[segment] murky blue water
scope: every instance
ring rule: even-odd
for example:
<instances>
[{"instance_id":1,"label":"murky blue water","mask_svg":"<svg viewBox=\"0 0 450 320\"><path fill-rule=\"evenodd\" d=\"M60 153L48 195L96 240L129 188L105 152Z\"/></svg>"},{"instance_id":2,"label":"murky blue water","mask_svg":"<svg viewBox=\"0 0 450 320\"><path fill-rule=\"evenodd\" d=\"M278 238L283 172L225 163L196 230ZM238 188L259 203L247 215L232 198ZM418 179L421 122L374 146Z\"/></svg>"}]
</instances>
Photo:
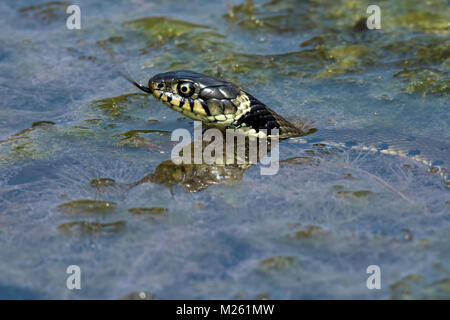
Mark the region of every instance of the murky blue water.
<instances>
[{"instance_id":1,"label":"murky blue water","mask_svg":"<svg viewBox=\"0 0 450 320\"><path fill-rule=\"evenodd\" d=\"M450 151L449 82L449 7L447 1L379 1L382 12L382 30L360 32L353 27L370 3L363 1L239 2L191 1L188 7L180 1L77 1L81 9L81 30L66 29L66 2L24 9L34 1L2 1L0 11L0 298L63 299L97 298L118 299L130 293L144 291L160 299L255 298L289 299L312 298L450 298L450 187L444 170L449 168ZM261 176L259 163L224 183L206 184L200 189L176 183L181 171L171 168L162 173L174 143L170 141L170 131L179 128L193 129L193 123L146 95L124 95L138 92L116 72L125 69L144 84L152 74L184 68L219 76L237 82L284 117L309 121L319 132L307 137L283 141L280 146L280 170L275 176ZM66 289L66 267L77 264L82 270L82 290ZM380 290L366 289L366 267L378 264L382 273ZM363 151L363 146L383 146L404 151L403 156ZM141 183L130 189L129 185L154 172L161 183Z\"/></svg>"}]
</instances>

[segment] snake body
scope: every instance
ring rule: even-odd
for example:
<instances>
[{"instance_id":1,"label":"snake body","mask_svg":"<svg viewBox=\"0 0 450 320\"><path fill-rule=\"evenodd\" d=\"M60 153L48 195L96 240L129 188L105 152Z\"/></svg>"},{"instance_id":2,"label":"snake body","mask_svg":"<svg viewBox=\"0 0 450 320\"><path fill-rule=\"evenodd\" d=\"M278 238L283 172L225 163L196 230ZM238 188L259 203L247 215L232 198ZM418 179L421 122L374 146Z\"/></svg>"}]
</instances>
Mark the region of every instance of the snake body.
<instances>
[{"instance_id":1,"label":"snake body","mask_svg":"<svg viewBox=\"0 0 450 320\"><path fill-rule=\"evenodd\" d=\"M315 132L315 129L307 129L285 119L246 91L231 82L191 71L182 70L157 74L149 79L147 87L131 79L126 78L144 92L150 93L157 99L172 109L194 120L202 121L206 125L221 128L230 128L247 135L261 138L275 136L281 139L300 137ZM432 172L440 174L444 179L446 184L450 185L448 178L448 170L444 167L445 162L441 155L447 155L449 149L447 144L434 149L430 152L423 152L417 149L417 142L415 137L401 137L396 134L387 140L376 134L368 134L368 141L354 142L355 138L361 137L360 134L352 134L342 137L342 142L332 142L333 137L340 136L333 133L331 139L319 139L315 141L345 148L379 153L408 158L413 161L427 166ZM296 138L304 142L312 141L317 138L308 139ZM430 145L426 142L419 145L428 147Z\"/></svg>"}]
</instances>

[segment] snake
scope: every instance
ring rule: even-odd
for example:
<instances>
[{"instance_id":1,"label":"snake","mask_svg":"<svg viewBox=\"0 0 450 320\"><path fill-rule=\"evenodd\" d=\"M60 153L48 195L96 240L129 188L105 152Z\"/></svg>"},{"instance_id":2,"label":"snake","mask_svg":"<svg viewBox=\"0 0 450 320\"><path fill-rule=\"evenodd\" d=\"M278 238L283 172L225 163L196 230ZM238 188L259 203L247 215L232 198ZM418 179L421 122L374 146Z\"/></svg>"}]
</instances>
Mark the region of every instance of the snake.
<instances>
[{"instance_id":1,"label":"snake","mask_svg":"<svg viewBox=\"0 0 450 320\"><path fill-rule=\"evenodd\" d=\"M430 143L425 139L420 140L416 137L402 136L397 133L389 136L378 133L366 133L366 139L358 141L362 134L351 130L337 133L332 130L321 134L319 138L315 137L307 139L303 137L314 133L318 130L295 123L286 119L270 108L241 87L231 82L211 76L187 70L180 70L156 74L148 80L148 85L146 86L125 75L126 79L141 90L152 95L167 106L191 119L200 121L205 125L223 129L233 129L245 135L264 138L277 136L280 140L289 139L296 139L300 143L325 143L332 146L349 149L373 152L406 158L426 166L430 172L437 173L444 178L445 185L450 186L448 178L448 170L444 166L450 146L444 142L438 142L439 148L430 148ZM332 139L340 136L343 141L338 142ZM419 144L422 150L416 149Z\"/></svg>"},{"instance_id":2,"label":"snake","mask_svg":"<svg viewBox=\"0 0 450 320\"><path fill-rule=\"evenodd\" d=\"M143 91L151 94L157 99L172 109L181 113L191 119L200 121L206 125L224 129L233 129L243 134L261 138L275 136L272 132L277 129L277 137L281 139L307 134L301 126L288 121L250 94L235 84L221 79L187 70L181 70L157 74L149 79L147 87L133 80L129 79L134 85Z\"/></svg>"}]
</instances>

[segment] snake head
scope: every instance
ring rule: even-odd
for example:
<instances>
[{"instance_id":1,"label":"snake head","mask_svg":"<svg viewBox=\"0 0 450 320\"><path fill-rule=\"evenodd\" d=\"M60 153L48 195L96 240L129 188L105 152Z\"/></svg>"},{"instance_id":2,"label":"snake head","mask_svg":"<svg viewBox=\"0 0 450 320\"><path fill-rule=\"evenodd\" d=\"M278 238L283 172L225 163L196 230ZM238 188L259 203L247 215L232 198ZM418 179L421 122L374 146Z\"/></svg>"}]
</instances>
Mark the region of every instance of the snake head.
<instances>
[{"instance_id":1,"label":"snake head","mask_svg":"<svg viewBox=\"0 0 450 320\"><path fill-rule=\"evenodd\" d=\"M219 79L191 71L180 70L180 71L161 73L156 75L149 79L147 87L129 79L134 85L145 92L151 93L155 98L168 106L172 109L192 119L202 121L203 123L212 124L225 127L237 120L242 113L242 103L245 99L241 96L245 94L239 87L232 83Z\"/></svg>"},{"instance_id":2,"label":"snake head","mask_svg":"<svg viewBox=\"0 0 450 320\"><path fill-rule=\"evenodd\" d=\"M134 85L145 92L151 93L155 98L174 110L192 119L201 121L205 124L221 128L231 128L242 129L247 134L260 136L260 129L270 133L272 129L280 129L284 135L297 135L302 134L301 130L281 117L265 105L233 83L206 75L190 71L182 70L178 71L168 72L158 74L149 79L147 87L129 79Z\"/></svg>"}]
</instances>

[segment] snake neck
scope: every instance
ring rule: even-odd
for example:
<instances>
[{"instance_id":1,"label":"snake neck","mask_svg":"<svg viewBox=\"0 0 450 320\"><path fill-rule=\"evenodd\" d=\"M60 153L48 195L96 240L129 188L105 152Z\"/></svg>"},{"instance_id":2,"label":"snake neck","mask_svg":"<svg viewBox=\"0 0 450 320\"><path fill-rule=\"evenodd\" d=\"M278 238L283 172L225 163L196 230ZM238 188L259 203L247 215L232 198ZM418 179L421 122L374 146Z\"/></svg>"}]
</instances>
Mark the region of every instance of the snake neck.
<instances>
[{"instance_id":1,"label":"snake neck","mask_svg":"<svg viewBox=\"0 0 450 320\"><path fill-rule=\"evenodd\" d=\"M238 119L234 123L235 128L247 128L246 133L259 135L259 132L267 132L267 136L277 136L281 139L302 136L313 133L316 129L292 123L281 116L250 94L243 92L248 98L250 105L247 112L246 112Z\"/></svg>"}]
</instances>

